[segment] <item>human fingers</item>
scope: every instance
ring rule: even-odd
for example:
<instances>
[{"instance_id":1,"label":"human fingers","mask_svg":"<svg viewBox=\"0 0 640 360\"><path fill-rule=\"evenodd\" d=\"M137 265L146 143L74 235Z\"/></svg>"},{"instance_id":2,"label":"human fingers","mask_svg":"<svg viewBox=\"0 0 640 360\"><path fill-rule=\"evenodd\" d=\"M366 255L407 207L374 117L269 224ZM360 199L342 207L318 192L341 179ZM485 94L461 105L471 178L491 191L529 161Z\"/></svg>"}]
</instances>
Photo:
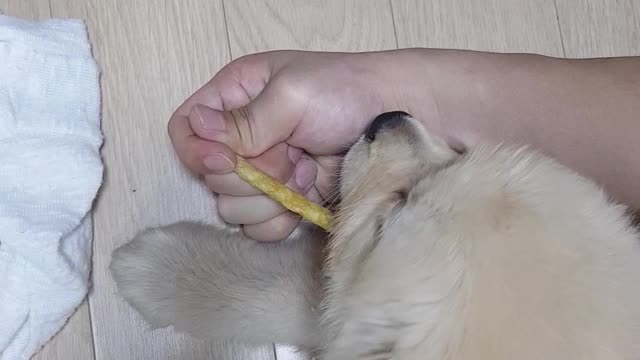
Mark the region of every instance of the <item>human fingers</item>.
<instances>
[{"instance_id":1,"label":"human fingers","mask_svg":"<svg viewBox=\"0 0 640 360\"><path fill-rule=\"evenodd\" d=\"M291 234L301 222L301 217L290 212L286 212L282 214L264 222L256 224L246 225L243 228L245 235L255 240L267 242L279 241L284 239L291 235ZM317 203L322 203L322 200L314 186L306 195L307 198Z\"/></svg>"},{"instance_id":2,"label":"human fingers","mask_svg":"<svg viewBox=\"0 0 640 360\"><path fill-rule=\"evenodd\" d=\"M257 158L247 159L248 162L277 180L283 183L287 181L291 176L297 163L302 155L302 150L290 146L285 143L280 143L267 151ZM209 189L216 193L225 195L242 196L259 195L261 192L243 180L234 173L222 171L222 168L215 168L216 171L205 176L205 181Z\"/></svg>"},{"instance_id":3,"label":"human fingers","mask_svg":"<svg viewBox=\"0 0 640 360\"><path fill-rule=\"evenodd\" d=\"M175 110L168 123L167 129L174 149L179 159L192 171L198 174L206 174L211 173L210 166L217 167L233 168L235 164L234 153L228 146L198 137L191 126L189 119L189 115L195 104L202 104L208 107L221 110L241 107L248 103L260 93L270 78L272 69L271 58L268 54L257 54L241 58L232 62L219 71L213 78L193 94ZM230 165L229 160L233 161Z\"/></svg>"},{"instance_id":4,"label":"human fingers","mask_svg":"<svg viewBox=\"0 0 640 360\"><path fill-rule=\"evenodd\" d=\"M247 196L228 196L222 195L218 197L218 212L223 220L232 224L256 224L261 223L278 216L288 211L277 202L268 197L263 195ZM302 159L297 165L293 175L285 184L289 188L301 194L305 194L314 186L317 170L315 164L310 160L306 159Z\"/></svg>"}]
</instances>

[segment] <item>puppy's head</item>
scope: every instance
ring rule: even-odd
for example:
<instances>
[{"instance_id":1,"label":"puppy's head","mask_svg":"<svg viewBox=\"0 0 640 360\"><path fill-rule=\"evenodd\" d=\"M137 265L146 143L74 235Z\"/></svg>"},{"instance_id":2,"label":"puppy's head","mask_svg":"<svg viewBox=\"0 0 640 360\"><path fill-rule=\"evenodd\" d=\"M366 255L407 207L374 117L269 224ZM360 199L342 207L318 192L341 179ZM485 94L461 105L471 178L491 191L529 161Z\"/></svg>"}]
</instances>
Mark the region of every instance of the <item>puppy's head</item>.
<instances>
[{"instance_id":1,"label":"puppy's head","mask_svg":"<svg viewBox=\"0 0 640 360\"><path fill-rule=\"evenodd\" d=\"M414 191L418 184L427 181L429 175L451 162L458 155L444 141L428 133L419 122L406 113L398 111L381 114L372 122L366 132L351 148L345 158L342 166L340 195L341 201L333 231L333 248L360 253L369 250L386 237L387 231L404 214L403 210L414 207L423 200L424 194L419 191ZM353 242L354 238L359 238L360 242Z\"/></svg>"},{"instance_id":2,"label":"puppy's head","mask_svg":"<svg viewBox=\"0 0 640 360\"><path fill-rule=\"evenodd\" d=\"M341 201L331 233L327 266L329 285L327 300L327 320L338 328L347 328L367 338L360 339L360 343L370 345L346 351L351 357L356 350L359 358L378 357L385 358L403 337L409 338L415 331L408 328L419 326L429 328L430 324L421 324L419 319L428 319L417 304L428 303L430 294L435 295L443 289L424 288L441 286L437 282L427 283L421 280L430 277L435 270L424 265L426 259L432 256L434 238L428 235L428 195L425 189L435 174L460 156L442 140L428 133L419 122L405 112L390 112L378 116L371 124L367 131L351 148L344 159L341 176ZM344 325L345 318L352 318L357 324ZM336 353L330 355L339 358L342 354Z\"/></svg>"}]
</instances>

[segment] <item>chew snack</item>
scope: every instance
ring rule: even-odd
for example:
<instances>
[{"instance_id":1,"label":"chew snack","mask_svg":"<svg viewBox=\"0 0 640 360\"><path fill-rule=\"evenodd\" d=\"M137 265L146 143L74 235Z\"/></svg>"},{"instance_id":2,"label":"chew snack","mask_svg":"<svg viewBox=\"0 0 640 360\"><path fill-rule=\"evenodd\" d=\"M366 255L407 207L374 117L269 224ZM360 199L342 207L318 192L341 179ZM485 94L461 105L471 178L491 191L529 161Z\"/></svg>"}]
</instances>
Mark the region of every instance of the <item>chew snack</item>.
<instances>
[{"instance_id":1,"label":"chew snack","mask_svg":"<svg viewBox=\"0 0 640 360\"><path fill-rule=\"evenodd\" d=\"M289 210L299 215L326 230L328 229L331 218L331 213L326 208L322 207L317 204L310 201L301 195L293 191L265 173L259 170L243 159L238 157L237 164L234 172L241 178L264 193L271 198L276 201Z\"/></svg>"}]
</instances>

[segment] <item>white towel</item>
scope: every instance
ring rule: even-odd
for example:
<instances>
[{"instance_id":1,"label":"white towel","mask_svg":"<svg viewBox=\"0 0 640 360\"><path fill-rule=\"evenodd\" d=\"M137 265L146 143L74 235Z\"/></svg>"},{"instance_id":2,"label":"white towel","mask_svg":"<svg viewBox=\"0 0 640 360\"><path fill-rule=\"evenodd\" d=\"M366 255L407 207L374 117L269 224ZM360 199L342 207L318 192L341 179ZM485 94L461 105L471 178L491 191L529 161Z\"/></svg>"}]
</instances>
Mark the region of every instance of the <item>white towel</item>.
<instances>
[{"instance_id":1,"label":"white towel","mask_svg":"<svg viewBox=\"0 0 640 360\"><path fill-rule=\"evenodd\" d=\"M103 167L99 154L102 138L99 121L100 97L98 68L92 57L85 24L78 20L50 20L42 22L31 22L0 15L0 360L27 360L57 333L87 294L90 263L92 228L90 209L101 183Z\"/></svg>"}]
</instances>

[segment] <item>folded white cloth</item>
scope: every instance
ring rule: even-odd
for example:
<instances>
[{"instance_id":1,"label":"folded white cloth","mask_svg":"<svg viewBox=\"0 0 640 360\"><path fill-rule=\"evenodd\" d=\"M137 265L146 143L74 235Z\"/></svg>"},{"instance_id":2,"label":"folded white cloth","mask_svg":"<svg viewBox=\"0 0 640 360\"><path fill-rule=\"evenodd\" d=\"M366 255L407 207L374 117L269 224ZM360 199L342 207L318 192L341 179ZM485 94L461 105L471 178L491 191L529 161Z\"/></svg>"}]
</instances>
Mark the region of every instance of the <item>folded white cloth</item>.
<instances>
[{"instance_id":1,"label":"folded white cloth","mask_svg":"<svg viewBox=\"0 0 640 360\"><path fill-rule=\"evenodd\" d=\"M103 168L99 152L102 141L99 113L100 107L99 72L91 52L85 25L80 20L50 20L42 22L31 22L0 15L0 360L27 360L59 331L87 294L92 236L91 206L101 184Z\"/></svg>"}]
</instances>

